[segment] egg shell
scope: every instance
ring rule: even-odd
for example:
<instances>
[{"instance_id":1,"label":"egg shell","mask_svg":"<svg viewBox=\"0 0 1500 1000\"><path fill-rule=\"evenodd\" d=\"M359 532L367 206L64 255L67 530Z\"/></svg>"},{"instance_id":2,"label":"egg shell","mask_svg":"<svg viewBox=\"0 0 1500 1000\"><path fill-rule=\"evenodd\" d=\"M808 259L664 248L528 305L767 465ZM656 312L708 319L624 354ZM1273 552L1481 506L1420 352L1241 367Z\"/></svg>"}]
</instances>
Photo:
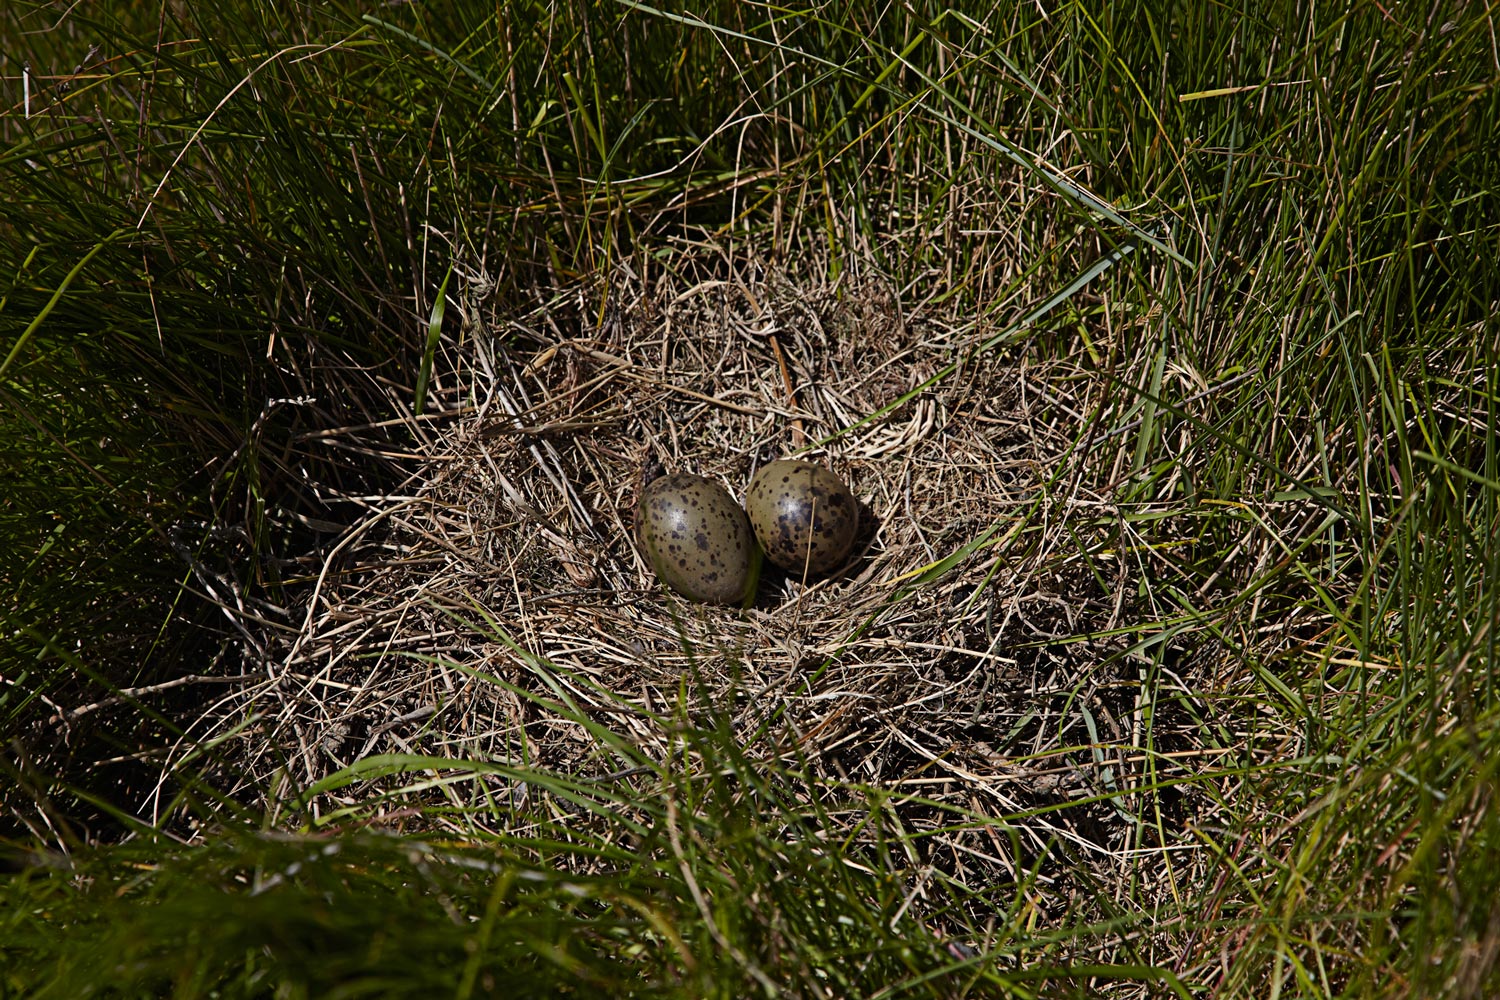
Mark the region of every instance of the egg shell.
<instances>
[{"instance_id":1,"label":"egg shell","mask_svg":"<svg viewBox=\"0 0 1500 1000\"><path fill-rule=\"evenodd\" d=\"M847 559L858 531L860 507L844 481L819 464L797 460L779 460L762 467L753 478L746 496L746 507L751 524L768 560L795 575L819 576L841 567Z\"/></svg>"},{"instance_id":2,"label":"egg shell","mask_svg":"<svg viewBox=\"0 0 1500 1000\"><path fill-rule=\"evenodd\" d=\"M743 509L720 484L700 476L680 473L657 478L646 486L639 500L636 522L640 542L659 579L676 592L695 602L748 605L753 599L762 556Z\"/></svg>"}]
</instances>

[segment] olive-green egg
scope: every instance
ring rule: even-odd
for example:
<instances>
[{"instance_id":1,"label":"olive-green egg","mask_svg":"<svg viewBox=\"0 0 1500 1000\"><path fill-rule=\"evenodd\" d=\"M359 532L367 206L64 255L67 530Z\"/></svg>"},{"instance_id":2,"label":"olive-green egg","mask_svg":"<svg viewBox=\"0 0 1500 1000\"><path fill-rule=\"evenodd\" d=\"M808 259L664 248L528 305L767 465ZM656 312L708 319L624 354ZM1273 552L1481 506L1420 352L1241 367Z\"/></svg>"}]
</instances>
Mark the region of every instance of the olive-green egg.
<instances>
[{"instance_id":1,"label":"olive-green egg","mask_svg":"<svg viewBox=\"0 0 1500 1000\"><path fill-rule=\"evenodd\" d=\"M748 605L753 600L762 557L743 509L722 486L710 480L690 474L673 474L654 480L643 489L637 512L637 529L642 546L660 580L682 596L698 602Z\"/></svg>"},{"instance_id":2,"label":"olive-green egg","mask_svg":"<svg viewBox=\"0 0 1500 1000\"><path fill-rule=\"evenodd\" d=\"M756 473L746 494L746 509L754 531L768 559L791 574L817 576L839 568L848 557L859 527L859 506L846 484L822 465L796 460L781 460L767 464Z\"/></svg>"}]
</instances>

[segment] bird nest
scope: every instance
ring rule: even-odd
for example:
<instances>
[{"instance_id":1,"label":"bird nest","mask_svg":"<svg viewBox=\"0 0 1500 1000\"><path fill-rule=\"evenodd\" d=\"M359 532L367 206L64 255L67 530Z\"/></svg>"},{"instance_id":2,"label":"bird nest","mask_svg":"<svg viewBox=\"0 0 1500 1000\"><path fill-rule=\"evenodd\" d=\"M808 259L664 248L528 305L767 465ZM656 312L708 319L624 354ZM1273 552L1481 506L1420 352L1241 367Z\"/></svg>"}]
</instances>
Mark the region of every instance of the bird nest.
<instances>
[{"instance_id":1,"label":"bird nest","mask_svg":"<svg viewBox=\"0 0 1500 1000\"><path fill-rule=\"evenodd\" d=\"M482 268L467 274L462 337L445 347L437 416L410 422L416 474L389 496L343 498L360 512L301 582L300 629L263 634L265 673L220 699L191 735L234 746L234 792L276 812L280 795L322 815L377 800L397 824L414 797L463 794L450 786L416 785L360 764L394 754L517 764L588 778L619 774L621 759L603 751L588 719L653 761L670 758L676 719L704 704L723 714L753 757L800 760L815 776L910 795L909 827L939 829L946 871L1015 879L1024 860L1062 845L1107 864L1121 852L1168 847L1140 842L1147 768L1158 783L1189 763L1193 721L1157 696L1150 763L1141 752L1142 666L1110 632L1131 617L1132 563L1087 541L1118 529L1101 484L1109 474L1079 453L1083 405L1073 365L982 350L999 322L915 307L859 262L794 273L700 249L647 276L623 267L597 289L523 313L495 314ZM703 474L740 496L759 465L794 453L823 462L849 483L865 510L856 559L842 572L814 582L770 571L749 610L688 604L659 585L633 539L637 493L657 469ZM1022 839L1003 839L981 821L958 828L946 806L968 817L1001 817ZM1192 802L1158 788L1151 827L1162 831L1161 803L1185 817ZM1190 691L1175 674L1156 683ZM329 447L361 430L325 435Z\"/></svg>"}]
</instances>

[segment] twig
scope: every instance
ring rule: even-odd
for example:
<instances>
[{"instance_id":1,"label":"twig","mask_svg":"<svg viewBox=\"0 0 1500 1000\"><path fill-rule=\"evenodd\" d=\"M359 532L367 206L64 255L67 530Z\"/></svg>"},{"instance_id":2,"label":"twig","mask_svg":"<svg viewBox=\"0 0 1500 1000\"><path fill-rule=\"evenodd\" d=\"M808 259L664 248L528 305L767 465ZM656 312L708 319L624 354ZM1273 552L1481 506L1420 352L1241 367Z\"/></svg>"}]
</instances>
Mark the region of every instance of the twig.
<instances>
[{"instance_id":1,"label":"twig","mask_svg":"<svg viewBox=\"0 0 1500 1000\"><path fill-rule=\"evenodd\" d=\"M786 393L789 410L795 412L801 410L790 376L785 357L776 335L772 333L768 338L776 356ZM791 423L792 433L792 450L799 450L805 445L806 436L801 416L793 418Z\"/></svg>"}]
</instances>

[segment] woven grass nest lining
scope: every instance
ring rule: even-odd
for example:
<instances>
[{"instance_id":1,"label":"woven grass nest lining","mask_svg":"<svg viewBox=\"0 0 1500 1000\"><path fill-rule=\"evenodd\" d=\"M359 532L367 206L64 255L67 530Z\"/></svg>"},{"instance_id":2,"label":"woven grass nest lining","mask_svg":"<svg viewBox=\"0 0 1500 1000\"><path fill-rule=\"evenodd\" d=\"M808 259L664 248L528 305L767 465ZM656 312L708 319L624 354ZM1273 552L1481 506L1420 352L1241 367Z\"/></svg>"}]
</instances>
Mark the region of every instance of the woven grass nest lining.
<instances>
[{"instance_id":1,"label":"woven grass nest lining","mask_svg":"<svg viewBox=\"0 0 1500 1000\"><path fill-rule=\"evenodd\" d=\"M222 732L251 715L237 735L246 778L240 792L277 787L269 778L286 763L302 787L375 753L417 753L519 763L600 778L618 767L575 721L552 716L487 676L544 694L552 682L655 760L667 759L674 736L665 726L694 684L733 713L736 731L755 734L773 710L783 716L750 753L799 755L830 778L880 785L992 815L1098 797L1140 783L1141 755L1080 749L1089 744L1131 744L1140 684L1116 639L1046 646L1047 641L1117 626L1129 616L1130 564L1115 558L1118 592L1104 594L1093 570L1066 556L1070 519L1093 520L1105 504L1076 476L1073 495L1050 502L1039 543L1017 559L1007 539L1034 503L1038 471L1069 460L1077 429L1056 420L1072 369L981 357L890 413L812 453L844 477L868 511L860 555L843 574L807 585L773 572L750 612L690 605L660 588L632 541L635 498L652 466L709 475L741 497L755 466L793 451L794 421L814 440L885 407L995 332L939 316L902 314L893 293L874 279L844 279L843 287L742 268L733 281L679 270L648 284L627 278L611 284L599 328L572 337L520 320L491 323L470 303L472 330L445 388L447 404L477 403L425 439L423 465L400 495L364 500L367 517L345 534L296 617L306 623L297 635L267 634L269 680L234 692L204 717L203 726ZM1031 848L1059 838L1104 857L1127 846L1133 822L1124 795L1027 819ZM982 829L944 836L971 866L1012 865ZM998 524L993 542L921 587L913 577ZM378 779L314 806L322 811L380 788ZM1170 749L1173 721L1159 709L1153 739Z\"/></svg>"}]
</instances>

